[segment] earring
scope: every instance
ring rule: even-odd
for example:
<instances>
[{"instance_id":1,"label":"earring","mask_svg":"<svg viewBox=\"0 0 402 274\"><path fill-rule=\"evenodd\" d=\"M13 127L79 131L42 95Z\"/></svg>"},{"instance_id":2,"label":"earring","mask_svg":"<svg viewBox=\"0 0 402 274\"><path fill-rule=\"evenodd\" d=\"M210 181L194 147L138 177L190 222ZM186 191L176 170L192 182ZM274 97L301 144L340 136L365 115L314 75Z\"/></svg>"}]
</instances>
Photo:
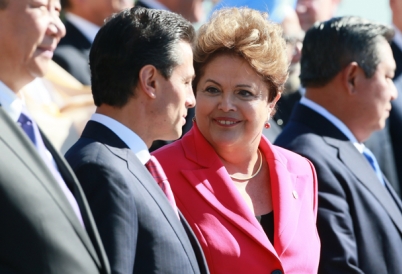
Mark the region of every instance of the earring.
<instances>
[{"instance_id":1,"label":"earring","mask_svg":"<svg viewBox=\"0 0 402 274\"><path fill-rule=\"evenodd\" d=\"M265 128L268 129L271 127L271 126L269 122L266 122L264 125Z\"/></svg>"}]
</instances>

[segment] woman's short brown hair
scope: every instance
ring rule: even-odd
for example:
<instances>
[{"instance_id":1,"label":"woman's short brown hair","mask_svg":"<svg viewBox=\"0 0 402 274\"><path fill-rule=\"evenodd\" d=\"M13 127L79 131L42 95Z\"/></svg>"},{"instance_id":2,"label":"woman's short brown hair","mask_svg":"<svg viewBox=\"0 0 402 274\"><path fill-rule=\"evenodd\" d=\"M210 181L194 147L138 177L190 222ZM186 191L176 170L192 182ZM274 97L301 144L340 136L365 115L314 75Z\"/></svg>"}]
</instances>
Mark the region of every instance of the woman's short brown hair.
<instances>
[{"instance_id":1,"label":"woman's short brown hair","mask_svg":"<svg viewBox=\"0 0 402 274\"><path fill-rule=\"evenodd\" d=\"M282 37L282 29L279 25L269 21L267 13L263 13L249 8L226 8L214 12L210 20L200 27L194 47L194 65L196 76L193 82L193 86L195 93L198 81L203 74L205 66L217 55L225 53L234 54L240 56L246 60L250 65L263 79L267 83L269 91L268 101L271 102L276 97L278 93L283 91L285 81L287 80L289 63L287 59L285 40Z\"/></svg>"}]
</instances>

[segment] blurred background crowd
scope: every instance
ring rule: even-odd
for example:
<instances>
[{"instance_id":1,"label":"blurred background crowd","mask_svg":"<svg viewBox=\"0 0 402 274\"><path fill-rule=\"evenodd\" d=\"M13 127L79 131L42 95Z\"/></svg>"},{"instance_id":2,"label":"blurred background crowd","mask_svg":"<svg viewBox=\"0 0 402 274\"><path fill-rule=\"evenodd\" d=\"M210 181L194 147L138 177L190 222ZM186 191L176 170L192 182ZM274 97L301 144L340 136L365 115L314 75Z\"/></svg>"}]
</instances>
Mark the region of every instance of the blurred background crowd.
<instances>
[{"instance_id":1,"label":"blurred background crowd","mask_svg":"<svg viewBox=\"0 0 402 274\"><path fill-rule=\"evenodd\" d=\"M102 1L102 5L95 1L62 0L62 12L61 16L66 26L67 33L58 46L53 59L52 67L44 78L36 80L24 88L26 104L39 124L58 149L63 153L77 140L83 127L94 109L90 87L90 74L88 62L89 50L95 36L105 18L122 9L136 5L170 10L180 14L191 22L196 29L207 20L213 11L221 7L245 6L259 10L268 12L270 20L282 24L288 43L292 62L289 71L289 79L287 83L287 92L297 90L299 86L299 63L302 41L304 33L314 22L326 20L334 16L355 15L382 23L392 24L392 15L389 2L372 0L365 1L335 0L298 0L194 0L190 1L178 0L148 0ZM286 104L283 99L278 105L285 110L275 117L277 123L263 133L273 141L289 117L292 105ZM169 142L164 141L156 141L150 151L154 150ZM189 109L188 121L192 119L194 109ZM183 129L186 133L192 125L187 122ZM298 99L298 95L294 95L291 100Z\"/></svg>"}]
</instances>

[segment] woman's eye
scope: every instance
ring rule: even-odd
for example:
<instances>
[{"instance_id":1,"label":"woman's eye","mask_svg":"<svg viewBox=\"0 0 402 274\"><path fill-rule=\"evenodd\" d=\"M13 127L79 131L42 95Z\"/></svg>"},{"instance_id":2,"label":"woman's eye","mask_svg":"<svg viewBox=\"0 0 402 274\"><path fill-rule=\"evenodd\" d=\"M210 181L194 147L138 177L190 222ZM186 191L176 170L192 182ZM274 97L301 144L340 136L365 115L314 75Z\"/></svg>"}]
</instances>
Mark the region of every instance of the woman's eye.
<instances>
[{"instance_id":1,"label":"woman's eye","mask_svg":"<svg viewBox=\"0 0 402 274\"><path fill-rule=\"evenodd\" d=\"M241 90L236 93L243 97L250 97L254 95L249 91L245 90Z\"/></svg>"},{"instance_id":2,"label":"woman's eye","mask_svg":"<svg viewBox=\"0 0 402 274\"><path fill-rule=\"evenodd\" d=\"M211 94L215 94L219 93L219 90L213 87L209 87L205 89L205 91Z\"/></svg>"}]
</instances>

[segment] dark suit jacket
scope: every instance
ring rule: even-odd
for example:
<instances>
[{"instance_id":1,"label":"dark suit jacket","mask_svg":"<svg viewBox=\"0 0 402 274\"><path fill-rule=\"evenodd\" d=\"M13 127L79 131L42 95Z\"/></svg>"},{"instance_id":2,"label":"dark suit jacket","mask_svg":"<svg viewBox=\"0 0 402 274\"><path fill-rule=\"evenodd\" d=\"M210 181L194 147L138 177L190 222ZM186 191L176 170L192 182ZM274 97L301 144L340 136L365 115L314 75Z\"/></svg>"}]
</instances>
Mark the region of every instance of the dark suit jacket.
<instances>
[{"instance_id":1,"label":"dark suit jacket","mask_svg":"<svg viewBox=\"0 0 402 274\"><path fill-rule=\"evenodd\" d=\"M394 58L397 66L395 74L394 81L398 90L398 97L392 103L392 109L390 113L389 122L389 132L392 145L399 182L399 187L401 196L402 198L402 50L395 43L391 43L391 47L393 51Z\"/></svg>"},{"instance_id":2,"label":"dark suit jacket","mask_svg":"<svg viewBox=\"0 0 402 274\"><path fill-rule=\"evenodd\" d=\"M299 102L302 96L299 90L296 91L288 94L283 94L277 103L276 106L277 109L273 119L276 123L278 125L282 128L287 124L290 118L290 117L295 105Z\"/></svg>"},{"instance_id":3,"label":"dark suit jacket","mask_svg":"<svg viewBox=\"0 0 402 274\"><path fill-rule=\"evenodd\" d=\"M343 134L333 124L316 112L303 105L298 104L289 122L275 143L300 154L311 160L315 166L318 178L318 210L317 225L322 245L319 273L382 273L393 274L402 273L402 204L392 188L384 187L379 181L373 169L365 158Z\"/></svg>"},{"instance_id":4,"label":"dark suit jacket","mask_svg":"<svg viewBox=\"0 0 402 274\"><path fill-rule=\"evenodd\" d=\"M60 172L67 185L77 200L85 224L86 232L80 223L66 197L32 143L18 125L8 117L8 116L0 106L0 218L2 222L0 226L0 273L67 273L110 273L109 265L87 202L80 186L76 178L66 162L54 149L44 135L43 137L46 146L53 156Z\"/></svg>"},{"instance_id":5,"label":"dark suit jacket","mask_svg":"<svg viewBox=\"0 0 402 274\"><path fill-rule=\"evenodd\" d=\"M90 120L86 126L81 137L73 147L66 153L66 157L80 180L90 205L111 265L112 270L116 273L169 273L174 274L207 273L204 257L194 235L189 228L183 217L180 222L164 194L145 167L136 156L118 136L102 124Z\"/></svg>"},{"instance_id":6,"label":"dark suit jacket","mask_svg":"<svg viewBox=\"0 0 402 274\"><path fill-rule=\"evenodd\" d=\"M391 141L389 124L387 121L385 128L379 131L374 132L364 144L372 151L375 156L382 171L394 189L397 194L401 197L401 184L398 178L398 171L394 154L393 145ZM274 137L276 139L282 129L284 128L289 121L290 117L295 106L301 100L301 95L299 91L288 94L286 94L281 97L276 105L277 110L273 118L274 122L271 123L271 129L267 130L272 132L271 135L263 133L270 141ZM278 132L278 127L280 127L279 133ZM401 169L400 168L402 177L402 167ZM402 157L401 159L401 166L402 166Z\"/></svg>"},{"instance_id":7,"label":"dark suit jacket","mask_svg":"<svg viewBox=\"0 0 402 274\"><path fill-rule=\"evenodd\" d=\"M72 24L68 20L64 22L66 29L66 36L61 39L54 53L53 60L73 76L84 85L90 85L91 83L89 64L89 54L91 46L91 42Z\"/></svg>"}]
</instances>

